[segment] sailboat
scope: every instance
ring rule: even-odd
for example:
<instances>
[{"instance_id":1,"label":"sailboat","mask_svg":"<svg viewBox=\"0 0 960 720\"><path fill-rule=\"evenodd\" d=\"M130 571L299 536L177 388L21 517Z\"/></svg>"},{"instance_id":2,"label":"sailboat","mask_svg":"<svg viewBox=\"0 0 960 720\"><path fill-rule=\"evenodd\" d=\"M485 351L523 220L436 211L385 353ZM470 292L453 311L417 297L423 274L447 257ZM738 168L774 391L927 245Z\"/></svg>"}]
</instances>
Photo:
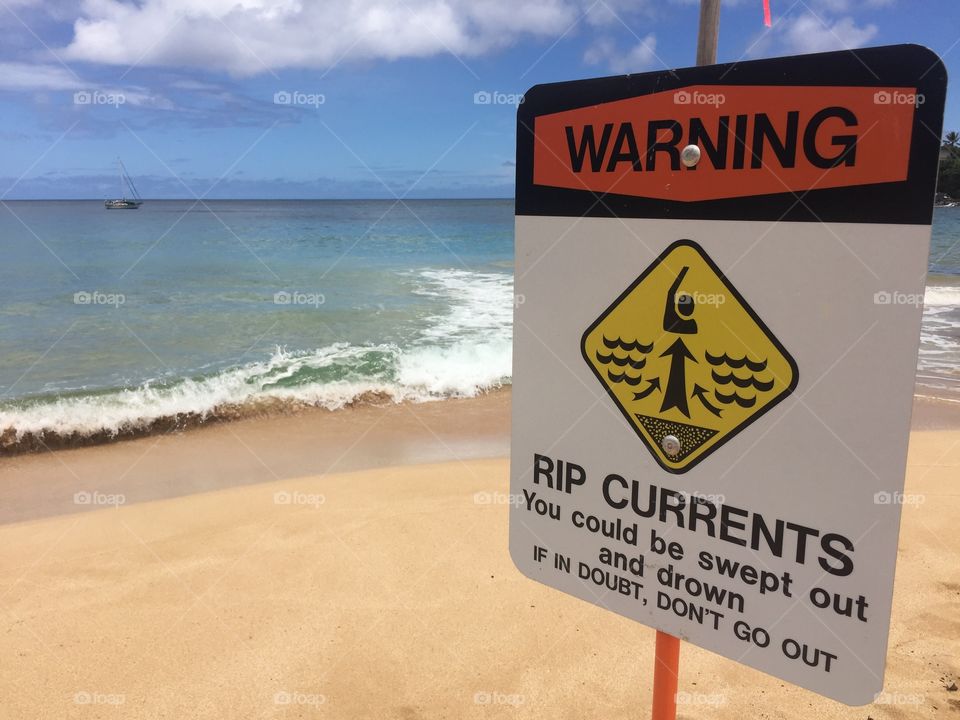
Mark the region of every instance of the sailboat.
<instances>
[{"instance_id":1,"label":"sailboat","mask_svg":"<svg viewBox=\"0 0 960 720\"><path fill-rule=\"evenodd\" d=\"M104 204L106 209L138 209L143 202L132 180L128 174L121 160L117 160L120 179L121 199L106 200ZM126 197L128 189L131 195L130 200Z\"/></svg>"}]
</instances>

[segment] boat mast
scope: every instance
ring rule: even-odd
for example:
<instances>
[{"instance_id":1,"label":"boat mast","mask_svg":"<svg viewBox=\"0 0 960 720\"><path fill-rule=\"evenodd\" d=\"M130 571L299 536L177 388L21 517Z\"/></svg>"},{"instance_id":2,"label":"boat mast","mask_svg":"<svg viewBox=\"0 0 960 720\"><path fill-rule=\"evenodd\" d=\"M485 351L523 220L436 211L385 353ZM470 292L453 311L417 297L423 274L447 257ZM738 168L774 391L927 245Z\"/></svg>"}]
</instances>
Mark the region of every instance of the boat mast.
<instances>
[{"instance_id":1,"label":"boat mast","mask_svg":"<svg viewBox=\"0 0 960 720\"><path fill-rule=\"evenodd\" d=\"M142 199L135 185L131 176L125 171L125 167L123 167L123 177L127 187L131 192L134 200L139 202ZM122 167L122 160L121 165Z\"/></svg>"}]
</instances>

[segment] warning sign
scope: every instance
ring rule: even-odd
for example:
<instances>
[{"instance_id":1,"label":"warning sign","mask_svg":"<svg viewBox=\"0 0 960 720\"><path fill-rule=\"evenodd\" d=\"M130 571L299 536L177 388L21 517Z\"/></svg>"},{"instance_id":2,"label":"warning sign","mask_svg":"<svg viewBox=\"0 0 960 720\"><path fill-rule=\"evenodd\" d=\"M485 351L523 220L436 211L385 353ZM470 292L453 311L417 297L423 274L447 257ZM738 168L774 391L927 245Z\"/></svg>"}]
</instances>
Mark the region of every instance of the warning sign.
<instances>
[{"instance_id":1,"label":"warning sign","mask_svg":"<svg viewBox=\"0 0 960 720\"><path fill-rule=\"evenodd\" d=\"M518 108L515 291L512 420L510 551L518 570L541 583L729 658L848 704L866 704L882 689L893 589L922 307L888 302L890 296L923 297L946 85L945 70L933 52L914 46L897 46L756 61L536 86Z\"/></svg>"},{"instance_id":2,"label":"warning sign","mask_svg":"<svg viewBox=\"0 0 960 720\"><path fill-rule=\"evenodd\" d=\"M774 405L795 388L798 374L795 362L752 309L695 242L682 239L671 245L597 320L582 337L583 356L618 407L664 469L673 472L684 472Z\"/></svg>"}]
</instances>

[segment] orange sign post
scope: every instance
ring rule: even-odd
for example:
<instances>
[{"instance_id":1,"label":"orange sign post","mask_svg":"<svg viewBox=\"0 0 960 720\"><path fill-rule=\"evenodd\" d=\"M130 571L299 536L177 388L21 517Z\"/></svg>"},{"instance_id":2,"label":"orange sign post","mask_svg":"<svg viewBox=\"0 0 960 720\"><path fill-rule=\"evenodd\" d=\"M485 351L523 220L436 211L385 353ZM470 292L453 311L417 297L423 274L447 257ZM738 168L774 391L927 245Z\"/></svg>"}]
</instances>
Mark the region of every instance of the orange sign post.
<instances>
[{"instance_id":1,"label":"orange sign post","mask_svg":"<svg viewBox=\"0 0 960 720\"><path fill-rule=\"evenodd\" d=\"M652 720L673 720L676 716L676 702L678 683L680 644L680 638L657 630L656 637L654 677L652 708Z\"/></svg>"}]
</instances>

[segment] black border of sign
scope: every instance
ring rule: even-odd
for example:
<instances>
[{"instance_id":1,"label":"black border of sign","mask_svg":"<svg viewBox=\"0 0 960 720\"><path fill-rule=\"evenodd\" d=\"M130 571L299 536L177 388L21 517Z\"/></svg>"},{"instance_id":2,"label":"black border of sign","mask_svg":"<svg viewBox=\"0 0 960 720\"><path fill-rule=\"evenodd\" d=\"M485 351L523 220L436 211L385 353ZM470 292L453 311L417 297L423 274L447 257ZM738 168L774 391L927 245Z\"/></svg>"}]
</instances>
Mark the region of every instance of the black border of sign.
<instances>
[{"instance_id":1,"label":"black border of sign","mask_svg":"<svg viewBox=\"0 0 960 720\"><path fill-rule=\"evenodd\" d=\"M799 369L792 356L715 263L697 242L687 239L680 239L670 244L641 274L630 286L617 297L583 333L580 344L581 355L631 427L641 439L661 468L675 475L683 474L692 469L738 434L781 402L795 390L799 381ZM709 450L682 468L671 467L663 463L658 454L649 441L637 427L626 410L590 361L585 347L587 338L624 298L630 294L652 271L657 268L674 249L683 246L689 247L695 250L720 279L725 287L740 303L749 315L786 359L792 369L792 380L789 386L758 411L728 433Z\"/></svg>"},{"instance_id":2,"label":"black border of sign","mask_svg":"<svg viewBox=\"0 0 960 720\"><path fill-rule=\"evenodd\" d=\"M946 69L936 53L920 45L899 45L805 55L538 85L527 91L517 113L516 215L539 216L741 220L907 224L931 224L946 92ZM537 116L687 87L693 85L723 85L913 87L925 98L914 113L907 178L903 181L783 193L782 186L771 187L770 194L716 200L684 202L533 184L534 124Z\"/></svg>"}]
</instances>

